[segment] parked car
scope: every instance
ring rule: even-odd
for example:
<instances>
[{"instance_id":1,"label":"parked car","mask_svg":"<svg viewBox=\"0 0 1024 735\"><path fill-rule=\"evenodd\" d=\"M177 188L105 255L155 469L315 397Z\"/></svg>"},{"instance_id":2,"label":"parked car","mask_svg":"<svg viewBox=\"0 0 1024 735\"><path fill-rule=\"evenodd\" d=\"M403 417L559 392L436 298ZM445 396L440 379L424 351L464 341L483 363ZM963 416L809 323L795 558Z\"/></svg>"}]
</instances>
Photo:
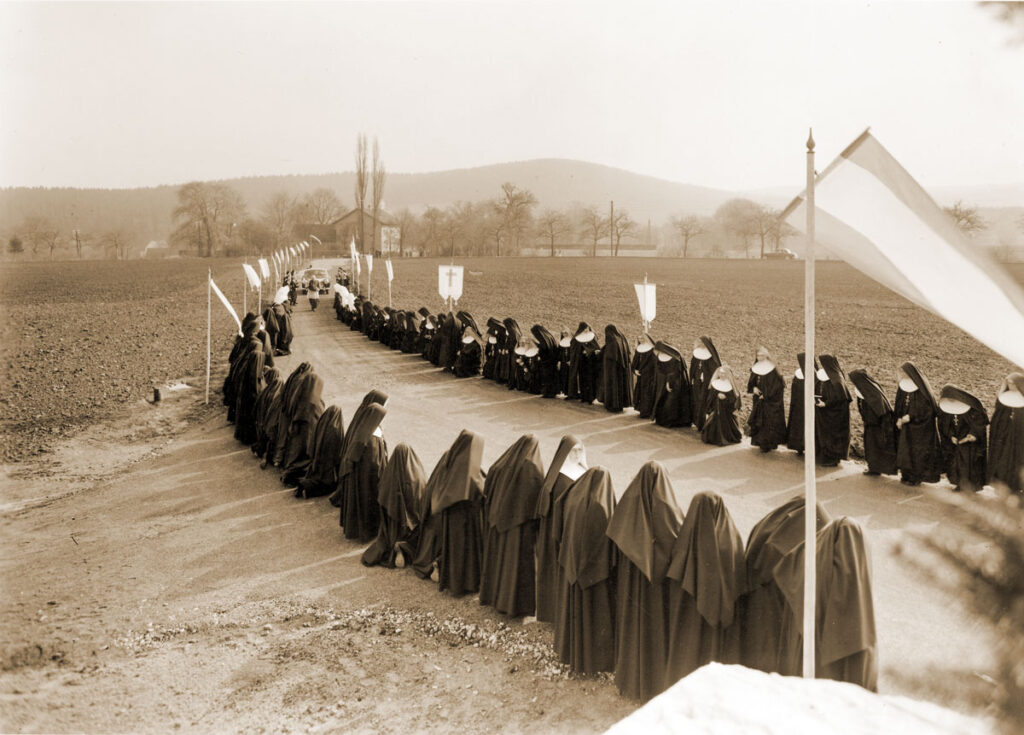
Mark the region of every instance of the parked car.
<instances>
[{"instance_id":1,"label":"parked car","mask_svg":"<svg viewBox=\"0 0 1024 735\"><path fill-rule=\"evenodd\" d=\"M307 285L311 279L315 277L320 284L319 293L324 294L328 293L330 286L330 277L327 270L322 268L309 268L302 272L299 281L300 292L304 294L308 293Z\"/></svg>"},{"instance_id":2,"label":"parked car","mask_svg":"<svg viewBox=\"0 0 1024 735\"><path fill-rule=\"evenodd\" d=\"M782 248L771 252L766 252L763 257L765 259L796 259L797 257L795 252L787 248Z\"/></svg>"}]
</instances>

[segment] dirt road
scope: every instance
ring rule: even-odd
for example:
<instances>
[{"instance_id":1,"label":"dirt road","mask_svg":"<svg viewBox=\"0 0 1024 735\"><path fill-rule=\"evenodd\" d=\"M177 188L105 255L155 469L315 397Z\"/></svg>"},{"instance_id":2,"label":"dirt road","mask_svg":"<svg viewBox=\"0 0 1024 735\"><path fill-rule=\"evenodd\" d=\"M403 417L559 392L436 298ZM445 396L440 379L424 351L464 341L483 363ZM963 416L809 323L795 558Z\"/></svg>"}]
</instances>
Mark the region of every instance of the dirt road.
<instances>
[{"instance_id":1,"label":"dirt road","mask_svg":"<svg viewBox=\"0 0 1024 735\"><path fill-rule=\"evenodd\" d=\"M7 731L327 730L338 731L595 731L609 725L636 707L618 696L608 678L569 678L551 655L549 627L506 620L470 599L451 599L409 572L363 568L360 548L342 538L335 511L325 500L299 501L235 441L221 411L195 412L197 389L182 389L157 408L139 403L124 421L97 428L47 465L23 468L5 475L2 523L2 607L3 669L0 679L0 729ZM383 429L390 445L408 441L429 470L463 427L485 436L485 467L525 431L537 435L547 462L564 432L574 433L586 442L590 463L608 466L620 494L643 462L653 458L667 466L684 510L695 491L712 490L722 494L744 536L760 516L801 490L802 464L789 452L762 456L747 445L708 449L692 432L663 429L628 414L520 394L480 379L457 381L415 356L397 354L341 326L329 307L310 314L304 298L296 312L294 354L278 362L285 372L308 359L325 379L325 402L340 404L347 419L367 389L378 387L392 396ZM956 525L950 509L892 480L870 480L853 463L820 475L819 494L831 515L852 515L866 528L873 555L882 691L930 699L967 712L984 708L990 690L985 678L991 667L989 631L960 604L891 552L911 533Z\"/></svg>"}]
</instances>

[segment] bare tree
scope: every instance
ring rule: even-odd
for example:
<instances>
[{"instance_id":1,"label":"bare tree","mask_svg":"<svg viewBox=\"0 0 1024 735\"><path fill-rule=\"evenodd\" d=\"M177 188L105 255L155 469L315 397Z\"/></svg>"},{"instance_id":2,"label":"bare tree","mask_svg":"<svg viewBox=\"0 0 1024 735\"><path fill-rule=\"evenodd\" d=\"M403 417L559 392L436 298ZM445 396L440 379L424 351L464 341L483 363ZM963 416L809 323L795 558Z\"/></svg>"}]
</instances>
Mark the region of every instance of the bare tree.
<instances>
[{"instance_id":1,"label":"bare tree","mask_svg":"<svg viewBox=\"0 0 1024 735\"><path fill-rule=\"evenodd\" d=\"M502 184L502 194L494 205L502 220L502 230L508 237L514 249L518 250L523 235L529 228L532 217L532 207L536 205L537 201L533 193L525 189L520 189L510 182ZM495 241L499 244L497 255L500 255L500 238Z\"/></svg>"},{"instance_id":2,"label":"bare tree","mask_svg":"<svg viewBox=\"0 0 1024 735\"><path fill-rule=\"evenodd\" d=\"M306 211L313 224L331 224L344 213L344 206L341 200L331 188L320 187L305 196L303 202Z\"/></svg>"},{"instance_id":3,"label":"bare tree","mask_svg":"<svg viewBox=\"0 0 1024 735\"><path fill-rule=\"evenodd\" d=\"M172 215L174 221L180 223L172 234L172 240L193 245L199 255L211 256L224 235L230 233L231 225L245 217L245 204L238 192L226 185L201 182L189 182L178 189L178 204Z\"/></svg>"},{"instance_id":4,"label":"bare tree","mask_svg":"<svg viewBox=\"0 0 1024 735\"><path fill-rule=\"evenodd\" d=\"M716 210L714 217L721 225L723 230L734 235L739 238L744 249L745 257L749 258L749 252L750 238L759 233L757 222L762 208L754 202L746 199L736 198L727 201Z\"/></svg>"},{"instance_id":5,"label":"bare tree","mask_svg":"<svg viewBox=\"0 0 1024 735\"><path fill-rule=\"evenodd\" d=\"M621 209L611 218L610 233L610 238L612 245L612 255L618 256L621 239L624 235L628 236L634 233L637 229L638 225L630 216L627 210Z\"/></svg>"},{"instance_id":6,"label":"bare tree","mask_svg":"<svg viewBox=\"0 0 1024 735\"><path fill-rule=\"evenodd\" d=\"M597 244L600 239L609 234L609 224L608 219L600 212L596 206L592 205L582 209L580 212L580 217L582 225L581 232L581 236L588 238L592 241L592 257L596 257L597 248Z\"/></svg>"},{"instance_id":7,"label":"bare tree","mask_svg":"<svg viewBox=\"0 0 1024 735\"><path fill-rule=\"evenodd\" d=\"M538 232L549 240L551 257L555 257L555 240L561 236L570 233L571 229L568 219L564 213L553 209L545 209L541 214L537 222L538 228Z\"/></svg>"},{"instance_id":8,"label":"bare tree","mask_svg":"<svg viewBox=\"0 0 1024 735\"><path fill-rule=\"evenodd\" d=\"M443 211L435 207L428 207L424 212L422 218L425 228L427 250L439 254L441 250L440 246L445 215Z\"/></svg>"},{"instance_id":9,"label":"bare tree","mask_svg":"<svg viewBox=\"0 0 1024 735\"><path fill-rule=\"evenodd\" d=\"M361 133L357 135L356 162L355 195L355 206L359 213L358 227L359 237L359 251L364 253L364 235L366 195L369 182L369 175L367 157L367 140L365 134Z\"/></svg>"},{"instance_id":10,"label":"bare tree","mask_svg":"<svg viewBox=\"0 0 1024 735\"><path fill-rule=\"evenodd\" d=\"M293 239L293 230L295 223L295 200L284 192L279 192L272 195L265 203L261 211L261 219L273 235L275 248L285 245Z\"/></svg>"},{"instance_id":11,"label":"bare tree","mask_svg":"<svg viewBox=\"0 0 1024 735\"><path fill-rule=\"evenodd\" d=\"M762 206L758 206L757 209L751 212L750 231L760 239L760 257L764 259L766 242L770 241L774 234L778 232L780 211L772 208Z\"/></svg>"},{"instance_id":12,"label":"bare tree","mask_svg":"<svg viewBox=\"0 0 1024 735\"><path fill-rule=\"evenodd\" d=\"M987 229L987 224L983 218L979 215L977 207L964 204L962 200L957 200L952 207L947 207L943 209L953 220L956 225L964 235L971 237L977 232L981 230Z\"/></svg>"},{"instance_id":13,"label":"bare tree","mask_svg":"<svg viewBox=\"0 0 1024 735\"><path fill-rule=\"evenodd\" d=\"M376 235L379 228L377 222L381 208L386 180L386 170L380 155L378 140L375 136L373 145L372 164L372 199L373 231L371 239L372 251L376 252L377 248Z\"/></svg>"},{"instance_id":14,"label":"bare tree","mask_svg":"<svg viewBox=\"0 0 1024 735\"><path fill-rule=\"evenodd\" d=\"M466 229L468 216L471 212L471 205L465 202L459 202L452 205L445 211L443 220L441 224L441 232L449 248L449 257L454 257L456 250L456 240L463 235Z\"/></svg>"},{"instance_id":15,"label":"bare tree","mask_svg":"<svg viewBox=\"0 0 1024 735\"><path fill-rule=\"evenodd\" d=\"M102 237L102 241L107 251L108 257L112 257L112 259L124 259L127 257L128 237L122 230L115 230L107 231Z\"/></svg>"},{"instance_id":16,"label":"bare tree","mask_svg":"<svg viewBox=\"0 0 1024 735\"><path fill-rule=\"evenodd\" d=\"M706 231L704 226L700 219L695 215L682 215L678 216L673 216L670 221L672 226L681 238L682 242L682 258L688 257L688 248L690 241L702 234Z\"/></svg>"},{"instance_id":17,"label":"bare tree","mask_svg":"<svg viewBox=\"0 0 1024 735\"><path fill-rule=\"evenodd\" d=\"M74 242L77 256L81 259L82 257L84 239L86 239L78 228L72 229L72 239Z\"/></svg>"},{"instance_id":18,"label":"bare tree","mask_svg":"<svg viewBox=\"0 0 1024 735\"><path fill-rule=\"evenodd\" d=\"M25 218L20 229L24 237L30 244L33 256L37 257L41 246L48 247L51 259L59 241L60 232L47 217L30 216Z\"/></svg>"}]
</instances>

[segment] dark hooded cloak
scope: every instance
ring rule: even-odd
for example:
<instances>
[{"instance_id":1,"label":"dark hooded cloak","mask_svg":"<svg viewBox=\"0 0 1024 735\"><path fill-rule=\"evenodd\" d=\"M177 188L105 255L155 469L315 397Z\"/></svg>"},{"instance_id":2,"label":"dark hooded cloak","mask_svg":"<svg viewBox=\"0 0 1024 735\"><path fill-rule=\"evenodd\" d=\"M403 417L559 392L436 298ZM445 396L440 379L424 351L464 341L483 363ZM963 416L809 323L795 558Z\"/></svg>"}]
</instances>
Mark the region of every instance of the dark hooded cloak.
<instances>
[{"instance_id":1,"label":"dark hooded cloak","mask_svg":"<svg viewBox=\"0 0 1024 735\"><path fill-rule=\"evenodd\" d=\"M721 366L722 362L712 341L709 337L701 336L700 341L711 354L710 358L703 359L693 356L690 361L689 376L691 396L691 414L696 430L702 430L705 422L708 387L715 372Z\"/></svg>"},{"instance_id":2,"label":"dark hooded cloak","mask_svg":"<svg viewBox=\"0 0 1024 735\"><path fill-rule=\"evenodd\" d=\"M653 349L654 393L652 399L651 416L658 425L666 427L679 427L690 426L692 422L691 407L690 384L682 356L677 349L663 342L658 342Z\"/></svg>"},{"instance_id":3,"label":"dark hooded cloak","mask_svg":"<svg viewBox=\"0 0 1024 735\"><path fill-rule=\"evenodd\" d=\"M798 368L791 381L789 410L787 426L787 447L801 454L805 451L804 391L806 372L805 353L798 353ZM815 368L817 368L817 359L815 359Z\"/></svg>"},{"instance_id":4,"label":"dark hooded cloak","mask_svg":"<svg viewBox=\"0 0 1024 735\"><path fill-rule=\"evenodd\" d=\"M654 342L645 334L634 352L631 367L635 378L634 405L639 414L640 418L647 419L652 418L655 400L657 365L657 361ZM686 409L690 409L688 394L686 399Z\"/></svg>"},{"instance_id":5,"label":"dark hooded cloak","mask_svg":"<svg viewBox=\"0 0 1024 735\"><path fill-rule=\"evenodd\" d=\"M489 467L484 486L484 537L480 591L480 604L492 606L499 612L512 617L535 614L535 566L534 553L538 527L537 500L544 478L544 471L537 439L532 435L523 435Z\"/></svg>"},{"instance_id":6,"label":"dark hooded cloak","mask_svg":"<svg viewBox=\"0 0 1024 735\"><path fill-rule=\"evenodd\" d=\"M601 379L602 357L601 347L596 335L587 323L581 322L573 338L568 357L569 368L567 398L576 399L589 405L597 398ZM581 335L594 334L593 338L582 342Z\"/></svg>"},{"instance_id":7,"label":"dark hooded cloak","mask_svg":"<svg viewBox=\"0 0 1024 735\"><path fill-rule=\"evenodd\" d=\"M535 324L530 330L537 343L538 351L537 369L540 393L544 398L552 398L557 396L560 391L559 370L559 350L558 343L550 331L540 324Z\"/></svg>"},{"instance_id":8,"label":"dark hooded cloak","mask_svg":"<svg viewBox=\"0 0 1024 735\"><path fill-rule=\"evenodd\" d=\"M739 662L740 631L738 601L746 586L746 572L743 542L720 496L702 491L693 497L672 552L667 574L669 582L669 615L667 661L664 688L668 688L681 678L711 661L729 664Z\"/></svg>"},{"instance_id":9,"label":"dark hooded cloak","mask_svg":"<svg viewBox=\"0 0 1024 735\"><path fill-rule=\"evenodd\" d=\"M871 691L877 691L877 644L869 557L862 529L853 519L843 517L835 520L818 532L816 543L816 573L815 670L817 678L830 679L857 684ZM791 670L798 667L802 658L802 632L804 588L804 546L802 542L777 564L774 571L775 581L788 604L782 632L784 654L792 661L783 667Z\"/></svg>"},{"instance_id":10,"label":"dark hooded cloak","mask_svg":"<svg viewBox=\"0 0 1024 735\"><path fill-rule=\"evenodd\" d=\"M386 407L377 403L370 403L358 411L349 427L338 471L340 494L340 522L346 538L364 543L372 540L378 535L380 520L380 507L378 500L380 479L387 462L387 448L383 437L377 435L377 430L386 415Z\"/></svg>"},{"instance_id":11,"label":"dark hooded cloak","mask_svg":"<svg viewBox=\"0 0 1024 735\"><path fill-rule=\"evenodd\" d=\"M255 334L248 340L248 344L238 362L235 387L235 438L246 445L251 445L256 439L256 402L264 387L265 354L261 340Z\"/></svg>"},{"instance_id":12,"label":"dark hooded cloak","mask_svg":"<svg viewBox=\"0 0 1024 735\"><path fill-rule=\"evenodd\" d=\"M848 459L850 440L850 411L851 395L846 385L845 376L836 357L825 354L818 356L822 367L828 376L828 380L817 382L816 394L818 398L815 417L816 461L820 464L828 466L837 465L840 460Z\"/></svg>"},{"instance_id":13,"label":"dark hooded cloak","mask_svg":"<svg viewBox=\"0 0 1024 735\"><path fill-rule=\"evenodd\" d=\"M502 352L503 365L499 369L499 373L502 377L498 382L504 382L510 390L520 390L521 367L518 363L516 349L522 340L521 330L516 320L511 318L506 318L503 322L506 332Z\"/></svg>"},{"instance_id":14,"label":"dark hooded cloak","mask_svg":"<svg viewBox=\"0 0 1024 735\"><path fill-rule=\"evenodd\" d=\"M340 407L333 405L328 407L318 419L311 440L311 460L305 474L299 481L299 489L296 493L307 498L316 497L332 493L338 485L338 468L341 457L341 450L344 437L343 415Z\"/></svg>"},{"instance_id":15,"label":"dark hooded cloak","mask_svg":"<svg viewBox=\"0 0 1024 735\"><path fill-rule=\"evenodd\" d=\"M505 326L492 316L488 321L488 328L486 338L486 344L484 348L484 363L482 369L482 378L490 380L498 380L499 364L502 358L501 352L506 334Z\"/></svg>"},{"instance_id":16,"label":"dark hooded cloak","mask_svg":"<svg viewBox=\"0 0 1024 735\"><path fill-rule=\"evenodd\" d=\"M281 463L283 483L297 487L300 478L304 475L311 458L311 439L317 422L324 409L324 403L322 397L323 379L310 367L297 378L293 392L286 396L285 410L290 414L287 431L285 435Z\"/></svg>"},{"instance_id":17,"label":"dark hooded cloak","mask_svg":"<svg viewBox=\"0 0 1024 735\"><path fill-rule=\"evenodd\" d=\"M923 482L938 482L940 478L941 459L937 426L938 406L929 382L912 363L906 362L900 368L917 386L917 391L907 392L901 388L897 391L894 411L897 421L904 417L910 419L901 426L897 428L897 465L903 481L912 484Z\"/></svg>"},{"instance_id":18,"label":"dark hooded cloak","mask_svg":"<svg viewBox=\"0 0 1024 735\"><path fill-rule=\"evenodd\" d=\"M364 552L361 558L362 563L367 566L380 565L390 568L403 567L412 557L418 544L419 528L428 499L425 493L426 475L418 457L409 445L403 443L396 446L380 476L378 498L381 516L378 535L374 541Z\"/></svg>"},{"instance_id":19,"label":"dark hooded cloak","mask_svg":"<svg viewBox=\"0 0 1024 735\"><path fill-rule=\"evenodd\" d=\"M460 378L473 377L479 374L481 366L482 352L479 341L480 336L471 317L468 318L471 323L467 323L461 335L453 367L454 376ZM465 312L460 312L460 318ZM471 340L466 342L467 338Z\"/></svg>"},{"instance_id":20,"label":"dark hooded cloak","mask_svg":"<svg viewBox=\"0 0 1024 735\"><path fill-rule=\"evenodd\" d=\"M1024 408L1005 405L998 397L992 417L988 462L988 478L990 482L1005 484L1010 491L1018 494L1024 492L1024 479L1021 474L1024 469ZM1024 374L1013 373L1004 380L1003 389L1024 393Z\"/></svg>"},{"instance_id":21,"label":"dark hooded cloak","mask_svg":"<svg viewBox=\"0 0 1024 735\"><path fill-rule=\"evenodd\" d=\"M387 406L388 395L377 389L371 389L363 398L352 417L349 430L343 438L339 453L339 466L343 457L345 456L347 446L352 435L350 430L362 422L361 414L371 405ZM336 489L330 497L331 504L336 507L341 507L343 488L339 475L339 481Z\"/></svg>"},{"instance_id":22,"label":"dark hooded cloak","mask_svg":"<svg viewBox=\"0 0 1024 735\"><path fill-rule=\"evenodd\" d=\"M629 343L615 325L608 324L605 331L606 339L602 354L601 380L599 390L599 400L609 412L621 412L623 408L633 406L633 378L631 370L631 362L632 358Z\"/></svg>"},{"instance_id":23,"label":"dark hooded cloak","mask_svg":"<svg viewBox=\"0 0 1024 735\"><path fill-rule=\"evenodd\" d=\"M764 452L773 450L787 441L787 429L784 400L785 382L776 366L768 374L761 375L751 370L747 386L747 393L752 394L752 407L748 422L748 431L751 438L751 444L758 447Z\"/></svg>"},{"instance_id":24,"label":"dark hooded cloak","mask_svg":"<svg viewBox=\"0 0 1024 735\"><path fill-rule=\"evenodd\" d=\"M575 436L566 435L561 440L553 460L545 476L537 498L536 516L540 519L537 542L535 546L537 572L536 617L540 622L554 622L556 618L556 607L561 587L558 558L558 551L562 530L561 520L565 494L575 481L560 472L571 450L582 443Z\"/></svg>"},{"instance_id":25,"label":"dark hooded cloak","mask_svg":"<svg viewBox=\"0 0 1024 735\"><path fill-rule=\"evenodd\" d=\"M974 396L952 385L945 385L940 392L938 425L945 470L949 481L959 490L979 491L985 485L987 478L988 414L980 400ZM958 407L967 406L966 412L947 412L943 407L950 401L957 402Z\"/></svg>"},{"instance_id":26,"label":"dark hooded cloak","mask_svg":"<svg viewBox=\"0 0 1024 735\"><path fill-rule=\"evenodd\" d=\"M588 674L615 670L615 546L605 533L616 503L610 475L605 468L595 467L588 470L572 485L565 498L563 530L559 553L559 560L566 589L564 600L559 600L554 635L555 649L561 661L580 673Z\"/></svg>"},{"instance_id":27,"label":"dark hooded cloak","mask_svg":"<svg viewBox=\"0 0 1024 735\"><path fill-rule=\"evenodd\" d=\"M277 368L266 368L264 380L265 386L257 400L256 407L256 440L251 448L257 457L263 458L273 445L273 439L279 417L280 405L279 397L284 385L280 372Z\"/></svg>"},{"instance_id":28,"label":"dark hooded cloak","mask_svg":"<svg viewBox=\"0 0 1024 735\"><path fill-rule=\"evenodd\" d=\"M850 380L864 398L857 397L857 404L864 426L863 440L865 457L868 467L868 474L896 474L896 435L895 418L892 406L880 385L863 370L857 369L849 374Z\"/></svg>"},{"instance_id":29,"label":"dark hooded cloak","mask_svg":"<svg viewBox=\"0 0 1024 735\"><path fill-rule=\"evenodd\" d=\"M606 533L616 547L617 582L616 587L615 680L620 693L628 697L645 701L663 691L668 652L669 610L669 584L666 579L671 553L683 522L683 517L667 474L660 464L651 460L645 464L618 501Z\"/></svg>"}]
</instances>

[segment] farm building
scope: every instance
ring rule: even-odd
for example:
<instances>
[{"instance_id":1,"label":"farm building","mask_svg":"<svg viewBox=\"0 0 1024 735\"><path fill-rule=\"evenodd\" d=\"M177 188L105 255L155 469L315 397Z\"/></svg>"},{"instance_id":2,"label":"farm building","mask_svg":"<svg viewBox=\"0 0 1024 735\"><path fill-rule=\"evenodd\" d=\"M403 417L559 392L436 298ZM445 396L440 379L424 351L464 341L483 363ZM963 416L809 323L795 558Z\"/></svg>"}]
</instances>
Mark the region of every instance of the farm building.
<instances>
[{"instance_id":1,"label":"farm building","mask_svg":"<svg viewBox=\"0 0 1024 735\"><path fill-rule=\"evenodd\" d=\"M299 240L308 239L310 235L316 236L326 249L347 252L349 243L354 240L359 253L368 253L372 247L376 254L398 253L400 237L398 222L392 215L382 209L375 220L372 213L359 209L354 209L328 224L300 224L295 226L294 235ZM360 215L362 218L365 243L360 241L359 227Z\"/></svg>"}]
</instances>

